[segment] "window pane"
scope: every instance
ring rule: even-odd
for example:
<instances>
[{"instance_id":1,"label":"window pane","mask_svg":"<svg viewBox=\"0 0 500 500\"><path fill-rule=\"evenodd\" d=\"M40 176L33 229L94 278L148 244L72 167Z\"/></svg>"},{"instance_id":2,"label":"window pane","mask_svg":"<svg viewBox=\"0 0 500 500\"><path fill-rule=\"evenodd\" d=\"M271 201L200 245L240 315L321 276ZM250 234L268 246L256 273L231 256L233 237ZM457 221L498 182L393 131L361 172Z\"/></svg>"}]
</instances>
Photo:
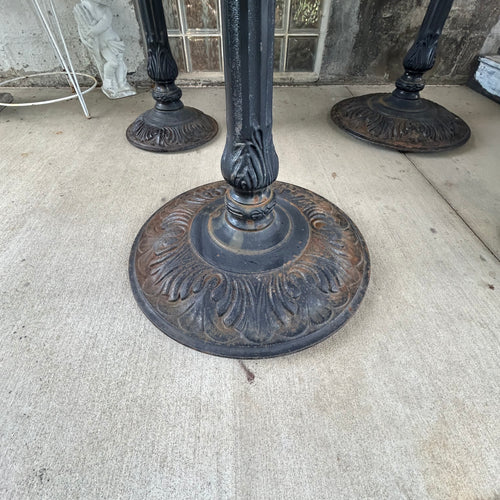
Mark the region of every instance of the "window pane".
<instances>
[{"instance_id":1,"label":"window pane","mask_svg":"<svg viewBox=\"0 0 500 500\"><path fill-rule=\"evenodd\" d=\"M282 37L276 37L274 41L274 70L276 71L280 71L281 69L281 58L283 47L284 38Z\"/></svg>"},{"instance_id":2,"label":"window pane","mask_svg":"<svg viewBox=\"0 0 500 500\"><path fill-rule=\"evenodd\" d=\"M303 71L312 72L314 69L314 64L317 41L317 37L289 37L288 45L287 64L286 71L295 71L299 72Z\"/></svg>"},{"instance_id":3,"label":"window pane","mask_svg":"<svg viewBox=\"0 0 500 500\"><path fill-rule=\"evenodd\" d=\"M173 57L177 64L178 68L180 72L186 72L186 67L182 39L179 37L173 37L169 36L169 43Z\"/></svg>"},{"instance_id":4,"label":"window pane","mask_svg":"<svg viewBox=\"0 0 500 500\"><path fill-rule=\"evenodd\" d=\"M191 57L192 69L194 71L221 71L220 50L220 42L219 37L188 37Z\"/></svg>"},{"instance_id":5,"label":"window pane","mask_svg":"<svg viewBox=\"0 0 500 500\"><path fill-rule=\"evenodd\" d=\"M172 51L180 72L193 71L203 71L218 72L222 71L221 36L221 28L219 20L219 0L162 0L166 15ZM283 72L313 72L314 70L321 20L323 0L276 0L275 22L274 71Z\"/></svg>"},{"instance_id":6,"label":"window pane","mask_svg":"<svg viewBox=\"0 0 500 500\"><path fill-rule=\"evenodd\" d=\"M320 11L320 0L291 0L291 8L290 29L310 29L312 28L319 29Z\"/></svg>"},{"instance_id":7,"label":"window pane","mask_svg":"<svg viewBox=\"0 0 500 500\"><path fill-rule=\"evenodd\" d=\"M185 0L185 9L188 29L218 29L218 15L217 0Z\"/></svg>"},{"instance_id":8,"label":"window pane","mask_svg":"<svg viewBox=\"0 0 500 500\"><path fill-rule=\"evenodd\" d=\"M276 0L275 21L275 28L278 29L283 29L285 28L284 23L284 14L285 16L284 9L285 9L284 0Z\"/></svg>"},{"instance_id":9,"label":"window pane","mask_svg":"<svg viewBox=\"0 0 500 500\"><path fill-rule=\"evenodd\" d=\"M163 0L163 4L166 20L168 30L180 30L179 15L176 1L169 1Z\"/></svg>"}]
</instances>

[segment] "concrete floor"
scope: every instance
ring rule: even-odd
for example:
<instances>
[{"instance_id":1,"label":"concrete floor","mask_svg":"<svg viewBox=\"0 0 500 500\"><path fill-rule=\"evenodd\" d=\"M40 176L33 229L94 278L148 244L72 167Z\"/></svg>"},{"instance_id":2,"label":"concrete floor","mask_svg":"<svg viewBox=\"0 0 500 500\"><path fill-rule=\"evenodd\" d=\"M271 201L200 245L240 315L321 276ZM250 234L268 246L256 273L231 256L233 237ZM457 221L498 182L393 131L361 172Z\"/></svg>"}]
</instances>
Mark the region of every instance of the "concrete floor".
<instances>
[{"instance_id":1,"label":"concrete floor","mask_svg":"<svg viewBox=\"0 0 500 500\"><path fill-rule=\"evenodd\" d=\"M109 101L97 90L86 96L93 120L85 120L76 101L35 108L7 108L0 113L1 225L0 238L1 328L0 497L7 499L428 499L498 499L500 494L499 285L500 106L464 87L428 87L424 94L465 118L472 130L472 139L465 147L441 154L405 155L356 141L330 124L329 109L338 99L380 88L340 87L276 88L274 137L281 164L280 179L312 189L343 208L361 229L372 255L372 279L360 310L338 334L310 349L288 357L242 363L198 353L171 340L155 328L137 307L128 284L127 259L134 237L149 215L168 199L195 186L220 179L219 163L226 136L223 88L185 89L183 102L202 109L219 120L221 130L214 141L200 150L172 156L152 154L132 148L125 139L125 127L153 103L148 93L117 101ZM62 91L33 89L22 93L39 97Z\"/></svg>"}]
</instances>

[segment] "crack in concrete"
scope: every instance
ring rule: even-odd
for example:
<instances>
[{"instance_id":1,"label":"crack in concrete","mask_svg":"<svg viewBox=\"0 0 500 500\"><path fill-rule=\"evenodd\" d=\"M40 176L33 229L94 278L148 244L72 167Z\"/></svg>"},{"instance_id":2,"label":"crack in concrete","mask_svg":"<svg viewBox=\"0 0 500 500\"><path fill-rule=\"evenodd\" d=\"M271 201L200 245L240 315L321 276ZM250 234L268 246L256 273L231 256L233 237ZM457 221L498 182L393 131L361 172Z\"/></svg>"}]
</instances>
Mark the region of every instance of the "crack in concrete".
<instances>
[{"instance_id":1,"label":"crack in concrete","mask_svg":"<svg viewBox=\"0 0 500 500\"><path fill-rule=\"evenodd\" d=\"M438 194L461 220L474 235L483 245L493 257L495 259L500 263L500 258L495 253L481 237L477 233L473 228L467 221L451 203L432 181L422 172L414 161L405 153L401 153L413 166L428 183Z\"/></svg>"}]
</instances>

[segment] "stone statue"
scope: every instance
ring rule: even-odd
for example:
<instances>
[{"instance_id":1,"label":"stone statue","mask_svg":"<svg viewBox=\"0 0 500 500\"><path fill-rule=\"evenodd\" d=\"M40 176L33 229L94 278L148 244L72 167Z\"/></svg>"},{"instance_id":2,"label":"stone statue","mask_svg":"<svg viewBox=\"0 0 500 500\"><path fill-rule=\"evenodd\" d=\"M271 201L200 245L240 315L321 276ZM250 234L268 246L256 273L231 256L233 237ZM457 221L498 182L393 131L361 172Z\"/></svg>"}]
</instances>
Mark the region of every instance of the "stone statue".
<instances>
[{"instance_id":1,"label":"stone statue","mask_svg":"<svg viewBox=\"0 0 500 500\"><path fill-rule=\"evenodd\" d=\"M112 28L112 13L110 8L101 1L87 0L82 0L74 8L74 14L77 22L79 34L83 43L89 50L95 61L103 82L102 91L108 98L115 99L137 94L135 90L126 80L127 69L123 57L125 46L123 42Z\"/></svg>"}]
</instances>

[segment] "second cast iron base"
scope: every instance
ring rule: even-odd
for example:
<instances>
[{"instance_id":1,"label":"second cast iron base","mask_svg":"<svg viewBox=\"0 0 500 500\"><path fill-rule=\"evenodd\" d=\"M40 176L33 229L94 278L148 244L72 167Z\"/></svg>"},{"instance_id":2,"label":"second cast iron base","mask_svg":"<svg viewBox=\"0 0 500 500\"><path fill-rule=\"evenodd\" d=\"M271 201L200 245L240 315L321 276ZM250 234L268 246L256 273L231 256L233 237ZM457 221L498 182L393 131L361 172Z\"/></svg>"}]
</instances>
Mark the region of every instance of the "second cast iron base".
<instances>
[{"instance_id":1,"label":"second cast iron base","mask_svg":"<svg viewBox=\"0 0 500 500\"><path fill-rule=\"evenodd\" d=\"M365 95L344 100L334 105L331 111L332 120L341 128L355 137L383 146L403 152L435 152L454 148L463 145L469 138L471 133L467 124L459 117L437 103L421 98L410 100L398 98L390 94L377 93Z\"/></svg>"},{"instance_id":2,"label":"second cast iron base","mask_svg":"<svg viewBox=\"0 0 500 500\"><path fill-rule=\"evenodd\" d=\"M273 220L266 228L256 231L242 231L232 226L225 218L224 202L227 185L224 181L195 188L177 197L159 209L145 224L135 240L130 257L129 272L133 291L138 304L149 319L168 336L192 348L215 355L237 358L265 358L295 352L319 342L338 330L356 311L366 291L370 272L369 253L360 232L346 214L322 197L300 187L278 182L273 184L276 201Z\"/></svg>"},{"instance_id":3,"label":"second cast iron base","mask_svg":"<svg viewBox=\"0 0 500 500\"><path fill-rule=\"evenodd\" d=\"M163 110L155 108L147 111L138 117L127 129L126 136L130 143L138 148L154 152L165 153L171 153L189 150L201 146L214 138L218 130L217 122L213 118L194 108L183 106L179 109L169 110Z\"/></svg>"}]
</instances>

